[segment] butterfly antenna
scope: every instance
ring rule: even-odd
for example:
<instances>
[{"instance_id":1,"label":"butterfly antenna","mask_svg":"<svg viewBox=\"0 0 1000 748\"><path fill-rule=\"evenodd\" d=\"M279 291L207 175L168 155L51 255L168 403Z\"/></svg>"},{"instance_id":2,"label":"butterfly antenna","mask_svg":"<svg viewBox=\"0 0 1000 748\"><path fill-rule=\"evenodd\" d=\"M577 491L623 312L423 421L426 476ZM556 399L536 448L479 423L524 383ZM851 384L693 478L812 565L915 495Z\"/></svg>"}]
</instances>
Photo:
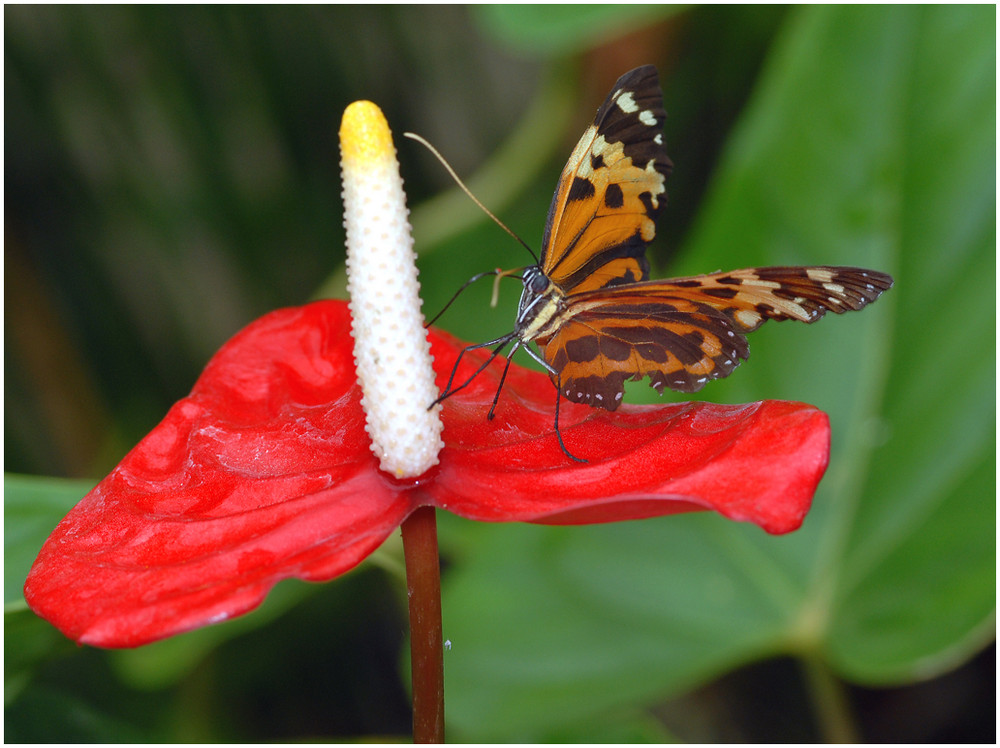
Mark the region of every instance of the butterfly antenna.
<instances>
[{"instance_id":1,"label":"butterfly antenna","mask_svg":"<svg viewBox=\"0 0 1000 748\"><path fill-rule=\"evenodd\" d=\"M432 319L425 323L424 328L428 327L436 322L466 288L482 278L491 275L495 275L500 276L503 272L498 269L495 270L482 272L475 275L462 284L462 285L444 306Z\"/></svg>"},{"instance_id":2,"label":"butterfly antenna","mask_svg":"<svg viewBox=\"0 0 1000 748\"><path fill-rule=\"evenodd\" d=\"M406 132L402 135L423 144L441 163L456 183L469 198L499 226L526 249L538 265L539 260L537 256L527 243L509 228L482 203L468 188L441 154L426 139L414 133Z\"/></svg>"}]
</instances>

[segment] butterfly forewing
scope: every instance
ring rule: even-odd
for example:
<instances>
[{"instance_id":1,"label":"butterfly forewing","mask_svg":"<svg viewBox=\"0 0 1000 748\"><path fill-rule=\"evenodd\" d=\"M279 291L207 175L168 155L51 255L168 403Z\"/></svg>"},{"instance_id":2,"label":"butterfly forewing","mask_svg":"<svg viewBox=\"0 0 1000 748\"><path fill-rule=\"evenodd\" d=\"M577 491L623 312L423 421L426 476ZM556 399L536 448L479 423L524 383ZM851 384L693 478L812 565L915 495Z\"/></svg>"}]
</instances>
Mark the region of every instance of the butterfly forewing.
<instances>
[{"instance_id":1,"label":"butterfly forewing","mask_svg":"<svg viewBox=\"0 0 1000 748\"><path fill-rule=\"evenodd\" d=\"M653 66L642 66L621 77L574 150L559 179L546 224L540 265L544 273L567 294L647 279L649 266L644 256L646 245L655 237L655 219L666 202L665 181L672 167L663 143L662 127L665 117L657 72Z\"/></svg>"}]
</instances>

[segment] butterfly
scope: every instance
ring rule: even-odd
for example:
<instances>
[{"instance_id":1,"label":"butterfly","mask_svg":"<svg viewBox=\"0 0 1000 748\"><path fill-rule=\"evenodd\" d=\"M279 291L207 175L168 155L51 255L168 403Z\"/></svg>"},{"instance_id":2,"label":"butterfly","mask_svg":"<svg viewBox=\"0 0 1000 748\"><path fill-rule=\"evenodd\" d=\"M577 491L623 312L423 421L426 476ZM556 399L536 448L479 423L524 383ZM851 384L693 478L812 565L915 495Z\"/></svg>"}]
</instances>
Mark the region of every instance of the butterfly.
<instances>
[{"instance_id":1,"label":"butterfly","mask_svg":"<svg viewBox=\"0 0 1000 748\"><path fill-rule=\"evenodd\" d=\"M862 309L894 284L891 276L874 270L833 266L752 268L680 278L650 280L645 250L655 236L656 220L667 201L665 182L672 169L661 131L666 118L656 68L647 64L621 76L576 146L560 176L548 214L538 263L523 270L523 288L512 333L462 350L439 402L467 385L510 343L514 343L506 363L520 347L545 368L556 388L555 431L562 450L570 458L583 462L567 450L558 427L559 398L612 411L622 402L625 381L649 378L652 388L696 393L709 381L729 376L750 353L745 335L769 320L797 320L811 324L828 312L840 313ZM459 362L466 351L496 345L491 355L464 384L451 388ZM488 418L492 418L507 371L505 367Z\"/></svg>"}]
</instances>

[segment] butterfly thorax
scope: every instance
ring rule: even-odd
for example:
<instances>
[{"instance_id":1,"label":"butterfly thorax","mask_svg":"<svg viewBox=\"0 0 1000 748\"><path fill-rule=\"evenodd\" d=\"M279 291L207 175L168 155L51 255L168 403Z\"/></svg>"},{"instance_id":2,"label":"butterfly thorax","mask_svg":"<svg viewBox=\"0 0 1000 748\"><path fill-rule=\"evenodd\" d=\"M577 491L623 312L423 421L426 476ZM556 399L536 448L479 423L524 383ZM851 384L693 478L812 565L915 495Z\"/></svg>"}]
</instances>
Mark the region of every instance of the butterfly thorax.
<instances>
[{"instance_id":1,"label":"butterfly thorax","mask_svg":"<svg viewBox=\"0 0 1000 748\"><path fill-rule=\"evenodd\" d=\"M532 266L526 269L523 278L524 287L521 295L515 328L516 335L525 342L550 336L557 330L561 323L562 313L565 308L565 292L546 276L539 266Z\"/></svg>"}]
</instances>

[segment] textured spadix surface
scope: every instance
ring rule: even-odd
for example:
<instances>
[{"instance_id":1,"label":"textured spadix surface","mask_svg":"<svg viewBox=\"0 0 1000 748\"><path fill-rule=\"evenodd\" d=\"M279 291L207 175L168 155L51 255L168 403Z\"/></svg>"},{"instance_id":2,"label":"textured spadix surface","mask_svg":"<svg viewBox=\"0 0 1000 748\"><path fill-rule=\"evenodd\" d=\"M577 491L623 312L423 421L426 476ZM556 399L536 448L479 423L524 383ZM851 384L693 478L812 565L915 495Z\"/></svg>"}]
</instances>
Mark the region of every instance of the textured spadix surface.
<instances>
[{"instance_id":1,"label":"textured spadix surface","mask_svg":"<svg viewBox=\"0 0 1000 748\"><path fill-rule=\"evenodd\" d=\"M428 405L438 398L422 314L414 252L402 181L388 124L376 104L363 100L346 107L340 131L345 229L347 233L347 267L355 361L362 388L367 430L383 470L398 477L416 477L437 463L442 443L439 405L429 410Z\"/></svg>"}]
</instances>

